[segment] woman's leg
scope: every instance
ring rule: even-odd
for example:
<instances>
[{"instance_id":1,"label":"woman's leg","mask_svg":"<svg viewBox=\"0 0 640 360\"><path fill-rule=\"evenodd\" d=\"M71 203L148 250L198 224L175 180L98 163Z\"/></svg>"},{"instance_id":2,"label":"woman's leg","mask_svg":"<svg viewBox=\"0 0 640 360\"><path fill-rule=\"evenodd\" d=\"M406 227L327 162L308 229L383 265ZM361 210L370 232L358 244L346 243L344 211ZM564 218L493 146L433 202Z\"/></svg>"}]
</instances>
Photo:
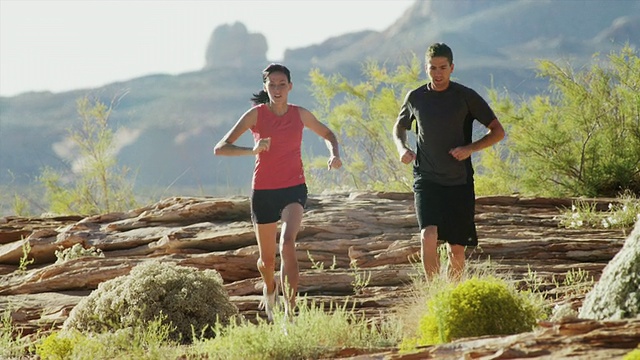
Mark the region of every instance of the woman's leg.
<instances>
[{"instance_id":1,"label":"woman's leg","mask_svg":"<svg viewBox=\"0 0 640 360\"><path fill-rule=\"evenodd\" d=\"M295 300L298 288L299 275L299 271L295 245L296 238L300 228L303 214L303 206L298 203L291 203L285 207L282 213L282 226L280 240L281 274L281 283L285 300L285 316L292 315L290 313L295 306Z\"/></svg>"},{"instance_id":2,"label":"woman's leg","mask_svg":"<svg viewBox=\"0 0 640 360\"><path fill-rule=\"evenodd\" d=\"M264 282L268 294L274 293L275 289L274 273L275 271L276 247L277 223L262 224L254 224L259 252L259 258L257 262L257 267Z\"/></svg>"}]
</instances>

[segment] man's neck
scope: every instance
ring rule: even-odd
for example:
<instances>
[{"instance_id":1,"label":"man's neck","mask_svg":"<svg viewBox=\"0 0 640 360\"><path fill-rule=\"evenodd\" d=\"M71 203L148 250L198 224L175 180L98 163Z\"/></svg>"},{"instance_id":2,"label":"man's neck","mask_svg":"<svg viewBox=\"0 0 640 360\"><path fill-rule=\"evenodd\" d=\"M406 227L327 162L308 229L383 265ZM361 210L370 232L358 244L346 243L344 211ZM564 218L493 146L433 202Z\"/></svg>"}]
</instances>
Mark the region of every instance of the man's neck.
<instances>
[{"instance_id":1,"label":"man's neck","mask_svg":"<svg viewBox=\"0 0 640 360\"><path fill-rule=\"evenodd\" d=\"M429 90L441 92L447 90L450 85L450 82L442 83L444 84L437 85L432 82L429 82L428 85Z\"/></svg>"}]
</instances>

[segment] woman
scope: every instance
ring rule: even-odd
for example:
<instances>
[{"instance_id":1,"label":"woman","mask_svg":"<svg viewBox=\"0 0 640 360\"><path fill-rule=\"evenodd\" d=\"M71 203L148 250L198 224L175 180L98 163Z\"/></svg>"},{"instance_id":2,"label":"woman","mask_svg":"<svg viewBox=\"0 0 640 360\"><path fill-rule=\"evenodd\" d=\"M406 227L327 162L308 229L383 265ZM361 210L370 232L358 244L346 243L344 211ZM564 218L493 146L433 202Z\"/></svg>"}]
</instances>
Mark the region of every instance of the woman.
<instances>
[{"instance_id":1,"label":"woman","mask_svg":"<svg viewBox=\"0 0 640 360\"><path fill-rule=\"evenodd\" d=\"M262 72L263 80L263 90L253 96L254 106L242 115L238 121L214 148L215 155L233 156L256 155L252 184L251 211L259 250L258 269L264 282L262 303L269 321L273 321L273 312L280 285L285 296L285 317L292 315L298 286L299 272L295 248L295 240L300 227L305 203L307 199L307 192L301 155L302 130L306 127L325 139L330 155L328 162L328 169L341 167L336 135L310 112L304 108L288 103L288 94L292 89L290 70L280 64L271 64ZM277 222L282 221L280 239L281 277L279 285L275 277ZM253 148L237 146L233 143L248 129L252 132L255 143Z\"/></svg>"}]
</instances>

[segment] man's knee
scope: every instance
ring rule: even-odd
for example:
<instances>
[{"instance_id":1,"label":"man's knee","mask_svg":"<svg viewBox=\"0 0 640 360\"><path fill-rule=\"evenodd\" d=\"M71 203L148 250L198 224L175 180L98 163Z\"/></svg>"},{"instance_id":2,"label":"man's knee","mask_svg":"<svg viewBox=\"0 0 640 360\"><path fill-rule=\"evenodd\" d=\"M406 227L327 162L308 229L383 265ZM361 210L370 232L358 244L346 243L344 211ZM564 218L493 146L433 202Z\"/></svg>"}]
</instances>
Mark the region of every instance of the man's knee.
<instances>
[{"instance_id":1,"label":"man's knee","mask_svg":"<svg viewBox=\"0 0 640 360\"><path fill-rule=\"evenodd\" d=\"M465 246L456 244L449 244L448 249L448 254L450 258L458 260L464 260L465 256Z\"/></svg>"},{"instance_id":2,"label":"man's knee","mask_svg":"<svg viewBox=\"0 0 640 360\"><path fill-rule=\"evenodd\" d=\"M421 230L421 240L423 244L423 245L432 246L436 245L438 240L438 236L437 227L435 226L427 226Z\"/></svg>"}]
</instances>

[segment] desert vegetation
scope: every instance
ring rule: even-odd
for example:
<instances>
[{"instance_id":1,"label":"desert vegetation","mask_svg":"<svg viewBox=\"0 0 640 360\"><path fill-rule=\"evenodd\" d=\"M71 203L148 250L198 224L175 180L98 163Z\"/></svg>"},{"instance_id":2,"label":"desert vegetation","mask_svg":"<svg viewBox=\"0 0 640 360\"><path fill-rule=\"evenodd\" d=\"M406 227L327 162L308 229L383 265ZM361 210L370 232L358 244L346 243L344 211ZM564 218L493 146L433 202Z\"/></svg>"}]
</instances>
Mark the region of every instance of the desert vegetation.
<instances>
[{"instance_id":1,"label":"desert vegetation","mask_svg":"<svg viewBox=\"0 0 640 360\"><path fill-rule=\"evenodd\" d=\"M640 57L631 47L625 47L620 52L610 54L604 59L595 56L591 67L578 70L547 60L538 60L538 76L548 79L550 83L548 91L531 98L515 98L505 89L491 89L491 105L505 128L507 136L503 141L474 155L477 195L520 193L526 195L580 197L614 197L629 192L637 196L640 192L640 72ZM354 84L337 74L325 75L314 69L310 74L319 114L335 129L340 129L341 141L344 145L345 171L338 177L330 178L320 172L314 172L314 183L326 188L330 186L387 191L410 191L412 183L411 169L397 161L397 152L390 136L397 112L408 90L416 87L421 81L422 66L415 56L408 65L389 70L375 63L367 63L362 67L366 80Z\"/></svg>"}]
</instances>

